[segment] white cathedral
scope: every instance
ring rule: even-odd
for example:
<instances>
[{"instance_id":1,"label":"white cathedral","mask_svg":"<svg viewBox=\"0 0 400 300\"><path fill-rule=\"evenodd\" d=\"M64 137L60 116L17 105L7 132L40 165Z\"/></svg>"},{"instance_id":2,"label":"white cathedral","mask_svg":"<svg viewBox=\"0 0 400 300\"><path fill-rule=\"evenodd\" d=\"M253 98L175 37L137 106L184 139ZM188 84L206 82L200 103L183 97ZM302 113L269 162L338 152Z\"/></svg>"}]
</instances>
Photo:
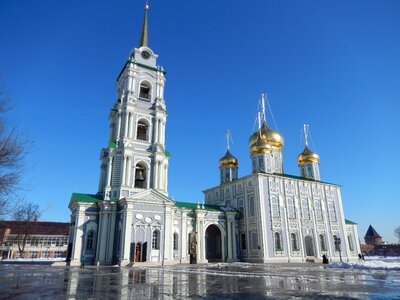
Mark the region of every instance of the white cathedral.
<instances>
[{"instance_id":1,"label":"white cathedral","mask_svg":"<svg viewBox=\"0 0 400 300\"><path fill-rule=\"evenodd\" d=\"M231 154L229 148L219 162L220 170L220 185L204 190L205 200L203 204L175 201L168 196L168 153L165 149L166 105L164 100L165 70L156 64L158 56L148 46L148 33L147 24L148 6L146 5L139 47L131 49L127 61L117 79L117 97L109 116L110 130L108 147L101 149L101 170L98 190L96 194L73 193L69 205L71 212L71 226L67 260L72 265L79 265L83 256L88 264L118 264L122 266L144 262L161 264L223 262L243 261L248 262L292 262L319 261L324 253L332 260L355 260L360 250L357 225L344 218L340 186L320 181L319 156L310 150L306 142L305 150L297 157L301 176L285 175L282 169L284 138L266 125L264 112L259 115L259 128L250 136L249 147L253 173L242 177L238 177L238 159Z\"/></svg>"}]
</instances>

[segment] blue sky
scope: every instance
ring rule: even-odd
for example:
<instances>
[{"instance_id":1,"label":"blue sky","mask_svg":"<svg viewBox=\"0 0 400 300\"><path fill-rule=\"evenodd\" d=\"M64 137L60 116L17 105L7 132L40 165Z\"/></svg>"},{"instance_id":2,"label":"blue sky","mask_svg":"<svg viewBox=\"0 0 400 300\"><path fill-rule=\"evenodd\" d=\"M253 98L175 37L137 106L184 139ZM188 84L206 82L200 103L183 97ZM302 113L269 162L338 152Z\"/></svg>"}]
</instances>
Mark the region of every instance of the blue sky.
<instances>
[{"instance_id":1,"label":"blue sky","mask_svg":"<svg viewBox=\"0 0 400 300\"><path fill-rule=\"evenodd\" d=\"M201 190L219 184L218 160L225 152L224 136L226 129L230 129L233 137L232 153L238 157L240 177L251 173L247 139L252 133L259 98L262 92L267 92L279 132L285 137L284 160L285 173L299 175L296 157L304 147L300 132L303 123L309 123L314 147L321 157L320 167L322 180L343 185L342 196L346 218L358 223L360 236L363 237L370 223L388 241L396 241L392 231L400 224L400 202L398 189L399 149L400 49L400 1L394 1L216 1L150 1L149 22L149 45L159 56L158 62L167 70L166 99L168 114L166 144L171 153L169 173L169 193L177 201L195 201L204 199ZM40 204L44 220L69 221L68 203L72 192L97 192L100 163L99 159L100 149L108 144L108 113L116 98L116 79L127 58L129 50L138 44L143 12L144 1L25 1L1 0L0 5L0 72L4 79L3 83L15 106L8 119L34 141L27 159L24 179L26 199ZM276 128L268 114L271 127Z\"/></svg>"}]
</instances>

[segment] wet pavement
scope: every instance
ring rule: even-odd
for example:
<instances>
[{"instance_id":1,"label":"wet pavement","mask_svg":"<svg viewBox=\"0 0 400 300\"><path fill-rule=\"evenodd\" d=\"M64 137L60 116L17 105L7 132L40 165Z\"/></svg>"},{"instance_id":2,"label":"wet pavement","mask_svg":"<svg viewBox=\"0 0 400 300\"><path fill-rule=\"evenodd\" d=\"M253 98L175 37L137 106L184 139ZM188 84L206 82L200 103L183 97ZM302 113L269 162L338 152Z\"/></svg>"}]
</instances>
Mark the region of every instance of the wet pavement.
<instances>
[{"instance_id":1,"label":"wet pavement","mask_svg":"<svg viewBox=\"0 0 400 300\"><path fill-rule=\"evenodd\" d=\"M90 266L85 269L81 269L77 267L53 267L46 265L26 265L0 264L0 299L185 299L189 298L196 299L305 299L400 299L400 271L341 269L327 269L318 264L255 264L239 263L229 264L218 263L205 265L183 265L148 267L102 267L98 268Z\"/></svg>"}]
</instances>

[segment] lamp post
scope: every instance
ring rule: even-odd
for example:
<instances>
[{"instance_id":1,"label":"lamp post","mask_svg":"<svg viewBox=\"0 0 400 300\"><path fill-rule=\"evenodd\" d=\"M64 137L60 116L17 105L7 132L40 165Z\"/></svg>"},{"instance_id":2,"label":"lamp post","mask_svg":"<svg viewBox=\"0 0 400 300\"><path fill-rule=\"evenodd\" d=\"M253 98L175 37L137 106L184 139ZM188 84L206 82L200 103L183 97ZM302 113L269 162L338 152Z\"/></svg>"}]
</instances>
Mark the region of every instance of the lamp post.
<instances>
[{"instance_id":1,"label":"lamp post","mask_svg":"<svg viewBox=\"0 0 400 300\"><path fill-rule=\"evenodd\" d=\"M335 246L338 248L339 252L340 260L342 263L341 248L341 239L337 237L336 239L335 237Z\"/></svg>"}]
</instances>

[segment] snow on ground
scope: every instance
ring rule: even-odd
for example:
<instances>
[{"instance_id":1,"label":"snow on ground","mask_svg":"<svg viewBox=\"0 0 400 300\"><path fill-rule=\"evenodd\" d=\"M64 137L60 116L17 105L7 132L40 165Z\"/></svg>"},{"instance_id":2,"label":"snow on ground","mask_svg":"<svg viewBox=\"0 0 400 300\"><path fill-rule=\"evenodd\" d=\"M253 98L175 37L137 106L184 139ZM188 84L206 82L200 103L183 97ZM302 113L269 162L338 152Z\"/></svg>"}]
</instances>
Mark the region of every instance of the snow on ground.
<instances>
[{"instance_id":1,"label":"snow on ground","mask_svg":"<svg viewBox=\"0 0 400 300\"><path fill-rule=\"evenodd\" d=\"M335 268L358 269L381 270L385 270L400 271L400 257L387 257L371 256L369 257L365 257L365 261L361 260L357 262L342 262L332 263L326 266L328 268Z\"/></svg>"}]
</instances>

